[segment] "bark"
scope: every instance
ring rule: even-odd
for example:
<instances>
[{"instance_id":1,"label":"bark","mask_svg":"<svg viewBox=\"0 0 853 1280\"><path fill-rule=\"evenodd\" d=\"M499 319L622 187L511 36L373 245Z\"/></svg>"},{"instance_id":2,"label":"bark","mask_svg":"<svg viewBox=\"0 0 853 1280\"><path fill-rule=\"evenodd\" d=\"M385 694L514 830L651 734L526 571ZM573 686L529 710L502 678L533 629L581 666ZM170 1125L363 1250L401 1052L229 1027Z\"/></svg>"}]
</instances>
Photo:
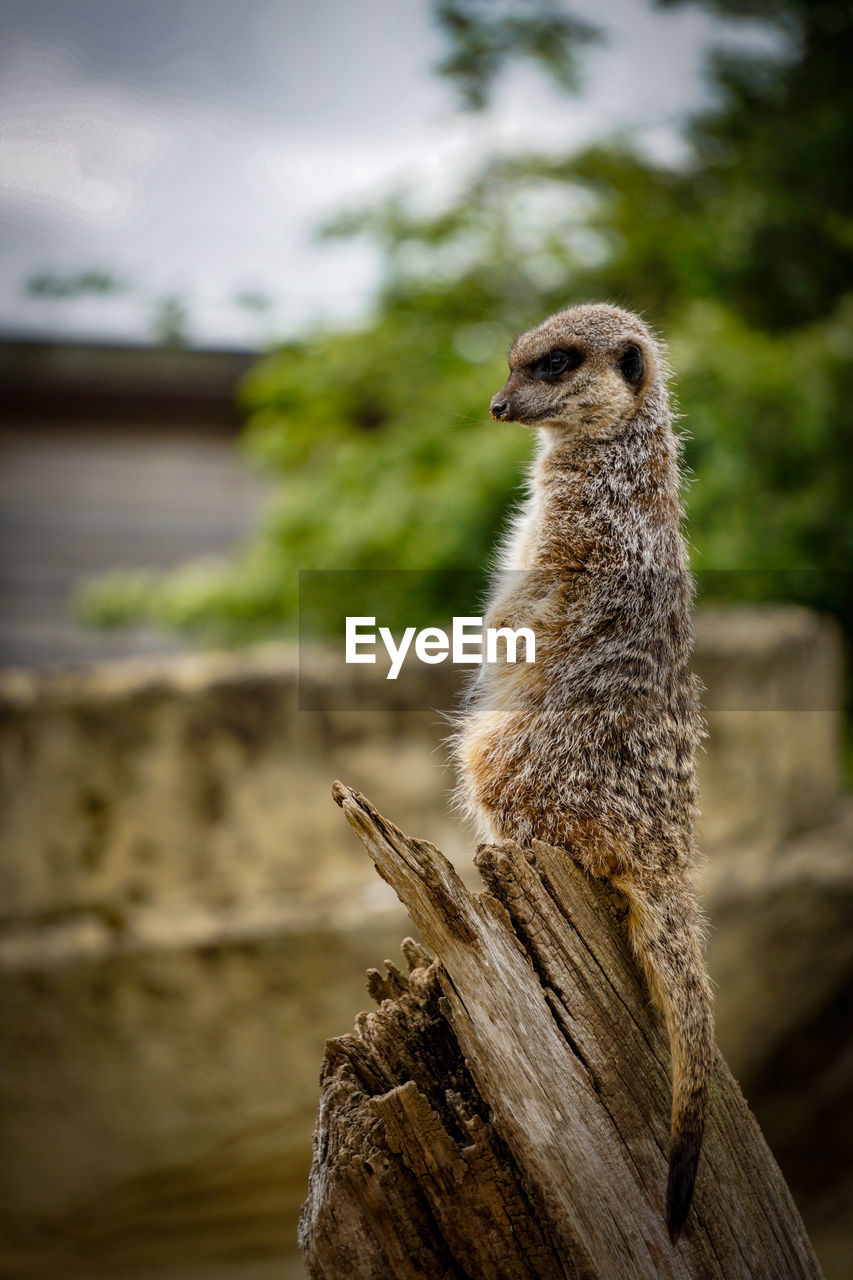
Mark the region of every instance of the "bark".
<instances>
[{"instance_id":1,"label":"bark","mask_svg":"<svg viewBox=\"0 0 853 1280\"><path fill-rule=\"evenodd\" d=\"M671 1246L663 1219L671 1094L667 1037L629 952L619 895L582 873L564 851L537 843L528 851L510 843L480 847L475 859L487 889L473 895L435 846L405 836L357 793L337 783L333 793L384 878L393 886L435 959L409 938L403 944L407 974L388 961L386 975L371 970L367 986L380 1007L357 1018L355 1032L327 1042L309 1191L299 1239L311 1280L550 1280L561 1277L625 1280L657 1278L820 1277L819 1267L783 1177L721 1056L716 1060L710 1112L693 1205L679 1245Z\"/></svg>"}]
</instances>

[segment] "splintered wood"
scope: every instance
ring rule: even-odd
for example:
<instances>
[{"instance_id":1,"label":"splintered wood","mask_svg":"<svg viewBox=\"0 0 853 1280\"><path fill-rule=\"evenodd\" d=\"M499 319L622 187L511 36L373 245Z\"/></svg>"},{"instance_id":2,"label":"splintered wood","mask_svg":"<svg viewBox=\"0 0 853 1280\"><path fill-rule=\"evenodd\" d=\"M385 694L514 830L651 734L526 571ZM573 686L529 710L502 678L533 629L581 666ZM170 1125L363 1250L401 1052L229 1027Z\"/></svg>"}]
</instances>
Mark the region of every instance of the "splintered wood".
<instances>
[{"instance_id":1,"label":"splintered wood","mask_svg":"<svg viewBox=\"0 0 853 1280\"><path fill-rule=\"evenodd\" d=\"M663 1217L671 1099L666 1031L649 1001L629 951L618 895L581 873L564 851L537 843L528 851L510 843L480 847L476 860L487 890L472 895L439 849L403 834L358 793L336 782L333 794L385 880L393 886L434 958L410 938L402 946L407 972L386 961L386 975L371 970L367 985L379 1008L359 1016L354 1031L326 1043L309 1192L300 1227L300 1245L312 1280L550 1280L557 1277L648 1280L654 1278L820 1277L820 1270L785 1182L722 1057L716 1062L710 1115L690 1217L678 1246L671 1246Z\"/></svg>"}]
</instances>

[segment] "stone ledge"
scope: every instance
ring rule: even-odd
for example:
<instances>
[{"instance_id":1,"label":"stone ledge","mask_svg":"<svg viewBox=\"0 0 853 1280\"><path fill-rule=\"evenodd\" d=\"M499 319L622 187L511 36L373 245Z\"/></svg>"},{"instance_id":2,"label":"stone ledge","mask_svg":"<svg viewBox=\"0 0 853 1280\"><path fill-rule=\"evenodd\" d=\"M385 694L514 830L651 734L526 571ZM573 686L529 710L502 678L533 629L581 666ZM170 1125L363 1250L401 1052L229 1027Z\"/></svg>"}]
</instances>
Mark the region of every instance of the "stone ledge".
<instances>
[{"instance_id":1,"label":"stone ledge","mask_svg":"<svg viewBox=\"0 0 853 1280\"><path fill-rule=\"evenodd\" d=\"M357 1011L370 1005L363 988L363 970L398 955L399 940L412 929L402 909L373 911L344 895L313 910L295 902L287 912L265 902L217 913L202 910L185 917L170 907L140 913L133 934L120 938L103 925L95 947L69 923L57 927L62 944L39 949L40 929L22 930L0 969L2 1059L8 1065L0 1084L0 1141L16 1155L1 1191L7 1217L6 1255L21 1258L21 1276L115 1277L231 1255L248 1261L257 1254L281 1254L294 1244L296 1217L306 1184L318 1065L325 1037L348 1030ZM744 849L736 862L709 865L706 902L712 925L709 961L718 987L718 1033L774 1146L777 1133L787 1144L785 1174L795 1182L813 1133L808 1106L820 1090L799 1084L798 1126L792 1137L792 1108L766 1092L776 1058L823 1010L849 978L853 947L847 923L853 898L853 801L847 800L834 823L783 845L757 870ZM847 1097L842 1055L815 1065L815 1080L832 1076L837 1096Z\"/></svg>"},{"instance_id":2,"label":"stone ledge","mask_svg":"<svg viewBox=\"0 0 853 1280\"><path fill-rule=\"evenodd\" d=\"M0 931L26 924L49 926L87 914L126 931L136 916L171 903L176 909L220 912L265 897L278 904L319 900L344 890L358 897L371 873L348 845L327 797L331 778L344 775L413 832L428 832L462 868L470 865L470 840L447 810L452 778L441 751L448 724L434 711L404 709L404 691L387 682L387 708L365 713L334 709L340 689L327 684L327 705L315 712L298 711L297 655L292 648L245 655L208 655L112 664L93 670L44 676L18 671L0 672ZM699 765L704 807L700 843L715 858L743 844L770 851L791 834L827 822L839 797L841 673L838 629L804 609L712 609L698 615L697 668L707 681L710 740ZM418 676L444 706L450 701L449 673L433 666ZM310 667L319 685L332 680L335 664L315 652Z\"/></svg>"}]
</instances>

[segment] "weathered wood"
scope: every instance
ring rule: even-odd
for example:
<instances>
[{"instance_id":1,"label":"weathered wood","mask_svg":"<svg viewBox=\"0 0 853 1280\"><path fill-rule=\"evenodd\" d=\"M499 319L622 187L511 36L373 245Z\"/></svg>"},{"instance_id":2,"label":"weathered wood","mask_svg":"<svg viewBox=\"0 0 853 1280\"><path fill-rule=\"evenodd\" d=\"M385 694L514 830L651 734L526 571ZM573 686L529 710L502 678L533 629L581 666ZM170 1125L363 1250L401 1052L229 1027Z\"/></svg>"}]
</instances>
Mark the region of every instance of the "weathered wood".
<instances>
[{"instance_id":1,"label":"weathered wood","mask_svg":"<svg viewBox=\"0 0 853 1280\"><path fill-rule=\"evenodd\" d=\"M327 1043L309 1194L299 1235L311 1280L405 1280L415 1276L438 1280L551 1280L552 1276L608 1279L768 1277L777 1280L820 1276L820 1270L785 1182L721 1056L715 1066L711 1110L691 1214L679 1245L670 1245L663 1214L670 1103L669 1054L663 1022L650 1004L628 948L618 896L580 871L563 851L539 844L527 852L512 843L480 847L476 860L487 890L473 895L435 846L405 836L357 793L336 783L334 795L383 876L396 890L435 960L409 939L403 945L408 975L387 961L387 977L372 970L368 984L380 1007L358 1018L355 1032Z\"/></svg>"}]
</instances>

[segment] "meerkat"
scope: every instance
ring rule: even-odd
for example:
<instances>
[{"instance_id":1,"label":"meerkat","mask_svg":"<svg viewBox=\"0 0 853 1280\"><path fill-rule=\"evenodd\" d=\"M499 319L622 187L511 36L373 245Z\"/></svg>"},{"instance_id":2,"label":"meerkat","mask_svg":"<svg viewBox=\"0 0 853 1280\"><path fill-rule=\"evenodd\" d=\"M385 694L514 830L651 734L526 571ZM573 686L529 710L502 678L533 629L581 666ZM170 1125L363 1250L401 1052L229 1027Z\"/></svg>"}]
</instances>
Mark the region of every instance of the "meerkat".
<instances>
[{"instance_id":1,"label":"meerkat","mask_svg":"<svg viewBox=\"0 0 853 1280\"><path fill-rule=\"evenodd\" d=\"M665 1220L675 1244L689 1212L706 1116L714 1043L711 990L703 959L703 925L687 876L694 858L695 754L703 735L698 681L689 668L693 644L693 586L682 531L680 444L673 430L663 347L639 317L611 305L594 304L557 313L515 341L509 355L509 378L490 403L493 419L538 428L539 448L529 476L528 493L499 554L487 610L487 626L532 628L536 637L536 663L483 665L452 741L460 781L456 798L486 839L510 838L526 846L534 838L566 849L591 875L608 878L627 898L629 937L654 1001L664 1015L671 1047L673 1096Z\"/></svg>"}]
</instances>

